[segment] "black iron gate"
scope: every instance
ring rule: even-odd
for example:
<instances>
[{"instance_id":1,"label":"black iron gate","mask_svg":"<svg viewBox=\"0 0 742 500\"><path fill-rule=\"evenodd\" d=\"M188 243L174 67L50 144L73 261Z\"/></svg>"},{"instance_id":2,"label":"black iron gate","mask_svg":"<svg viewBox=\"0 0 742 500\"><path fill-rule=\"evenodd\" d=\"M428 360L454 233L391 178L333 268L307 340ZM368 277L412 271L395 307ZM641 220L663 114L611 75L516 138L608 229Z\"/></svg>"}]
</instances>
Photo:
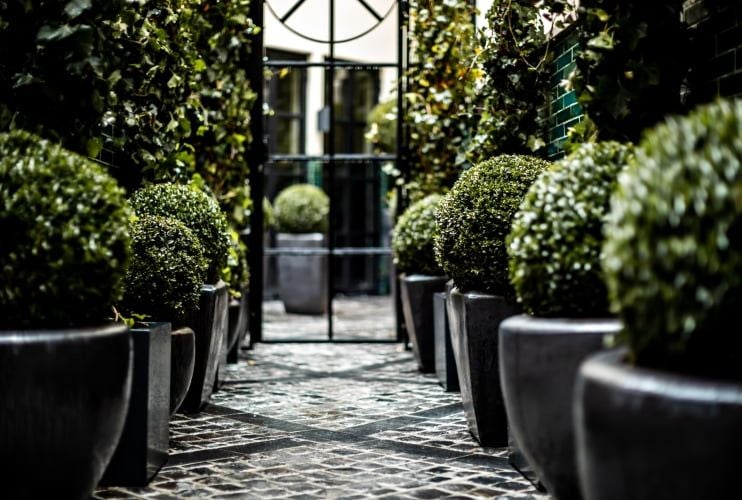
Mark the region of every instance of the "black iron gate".
<instances>
[{"instance_id":1,"label":"black iron gate","mask_svg":"<svg viewBox=\"0 0 742 500\"><path fill-rule=\"evenodd\" d=\"M265 103L263 94L259 89L257 100L253 108L251 129L253 140L249 161L251 167L249 180L253 205L250 222L249 261L251 271L250 288L250 343L269 341L263 338L264 257L286 255L325 255L329 261L327 277L327 337L322 341L337 342L401 342L405 336L397 321L396 339L382 340L340 340L335 337L333 320L334 300L337 282L336 260L352 257L391 256L389 245L338 245L338 241L352 243L363 239L338 240L338 197L342 194L339 190L338 168L352 164L365 164L380 170L383 162L394 162L398 169L403 170L406 164L404 141L403 120L397 119L397 145L395 154L349 154L338 150L336 139L338 132L335 80L337 72L377 71L382 68L396 68L397 110L403 110L406 58L408 53L407 38L408 6L406 0L392 0L388 11L380 13L366 0L339 0L343 2L356 2L378 21L372 28L345 39L336 39L336 0L327 0L329 9L329 27L327 39L321 39L298 32L289 25L289 21L307 0L297 0L283 12L278 13L269 0L251 0L251 15L257 26L264 26L264 6L286 27L296 35L312 42L326 44L327 54L324 62L311 62L304 60L273 59L266 57L262 33L254 41L251 65L253 88L263 89L265 69L280 70L286 68L305 70L312 68L325 69L324 81L327 115L324 155L292 154L277 154L268 150L263 111ZM265 193L265 167L279 162L289 162L320 165L325 188L330 200L329 226L325 249L264 249L262 199ZM363 37L384 21L394 10L396 6L397 38L396 61L366 63L344 61L336 59L336 46ZM401 317L399 301L394 300L395 320ZM392 273L389 280L393 283L396 278Z\"/></svg>"}]
</instances>

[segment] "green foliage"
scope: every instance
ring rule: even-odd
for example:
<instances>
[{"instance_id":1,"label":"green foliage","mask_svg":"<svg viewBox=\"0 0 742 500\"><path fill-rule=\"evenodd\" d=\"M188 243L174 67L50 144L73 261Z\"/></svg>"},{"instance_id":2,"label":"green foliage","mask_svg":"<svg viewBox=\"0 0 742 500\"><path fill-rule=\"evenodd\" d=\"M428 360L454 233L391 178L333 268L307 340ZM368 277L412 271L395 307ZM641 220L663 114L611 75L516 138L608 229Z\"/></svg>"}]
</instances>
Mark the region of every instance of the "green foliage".
<instances>
[{"instance_id":1,"label":"green foliage","mask_svg":"<svg viewBox=\"0 0 742 500\"><path fill-rule=\"evenodd\" d=\"M510 231L511 222L528 189L542 171L546 170L550 164L538 158L520 155L501 155L480 163L463 173L449 193L441 200L437 213L438 232L434 244L436 258L446 274L451 277L458 288L463 291L476 291L499 295L512 296L513 291L509 281L506 237Z\"/></svg>"},{"instance_id":2,"label":"green foliage","mask_svg":"<svg viewBox=\"0 0 742 500\"><path fill-rule=\"evenodd\" d=\"M124 295L122 303L128 313L143 314L155 319L179 323L189 311L197 309L199 305L200 290L206 275L207 265L199 238L182 223L175 219L156 216L144 216L136 219L132 224L132 258L124 283Z\"/></svg>"},{"instance_id":3,"label":"green foliage","mask_svg":"<svg viewBox=\"0 0 742 500\"><path fill-rule=\"evenodd\" d=\"M519 299L528 313L548 317L604 317L608 315L608 300L600 262L600 255L603 238L603 223L609 207L609 200L619 174L633 156L633 148L616 142L586 144L542 174L531 187L514 218L510 235L507 240L509 256L510 278Z\"/></svg>"},{"instance_id":4,"label":"green foliage","mask_svg":"<svg viewBox=\"0 0 742 500\"><path fill-rule=\"evenodd\" d=\"M386 100L381 102L372 109L368 116L368 128L366 132L365 137L373 146L378 153L382 153L391 154L395 152L397 147L397 98L394 96Z\"/></svg>"},{"instance_id":5,"label":"green foliage","mask_svg":"<svg viewBox=\"0 0 742 500\"><path fill-rule=\"evenodd\" d=\"M441 199L441 195L433 194L411 205L399 218L394 228L392 239L392 248L394 252L394 261L399 271L408 274L442 275L443 271L436 261L433 245L436 224L435 211Z\"/></svg>"},{"instance_id":6,"label":"green foliage","mask_svg":"<svg viewBox=\"0 0 742 500\"><path fill-rule=\"evenodd\" d=\"M119 298L121 283L129 258L130 240L127 223L130 213L126 206L123 192L102 167L55 144L23 131L0 134L0 261L0 329L21 328L61 328L102 322L111 312L110 306Z\"/></svg>"},{"instance_id":7,"label":"green foliage","mask_svg":"<svg viewBox=\"0 0 742 500\"><path fill-rule=\"evenodd\" d=\"M137 215L142 216L146 215L173 218L181 222L192 231L199 239L208 265L206 277L206 283L215 283L219 278L220 273L225 264L230 243L229 228L226 218L215 199L203 192L189 186L165 183L150 185L140 189L132 195L130 202Z\"/></svg>"},{"instance_id":8,"label":"green foliage","mask_svg":"<svg viewBox=\"0 0 742 500\"><path fill-rule=\"evenodd\" d=\"M249 281L249 268L247 260L247 247L242 241L239 234L234 229L230 229L230 244L226 264L222 271L222 279L228 284L230 295L237 298L241 296L243 287L247 285Z\"/></svg>"},{"instance_id":9,"label":"green foliage","mask_svg":"<svg viewBox=\"0 0 742 500\"><path fill-rule=\"evenodd\" d=\"M409 177L404 179L412 200L416 201L428 194L444 192L455 182L466 161L465 144L469 137L472 124L471 107L477 72L471 66L476 50L476 40L473 19L476 9L468 0L411 0L410 5L411 27L409 35L412 43L412 62L407 73L406 115L405 119L409 128Z\"/></svg>"},{"instance_id":10,"label":"green foliage","mask_svg":"<svg viewBox=\"0 0 742 500\"><path fill-rule=\"evenodd\" d=\"M264 230L266 231L275 226L276 222L273 207L268 199L264 197L263 200L263 216Z\"/></svg>"},{"instance_id":11,"label":"green foliage","mask_svg":"<svg viewBox=\"0 0 742 500\"><path fill-rule=\"evenodd\" d=\"M686 118L672 118L647 133L638 150L636 161L620 179L606 227L603 262L612 307L624 321L624 337L640 364L664 367L694 373L742 378L742 339L736 326L742 301L742 135L742 101L736 100L700 107Z\"/></svg>"},{"instance_id":12,"label":"green foliage","mask_svg":"<svg viewBox=\"0 0 742 500\"><path fill-rule=\"evenodd\" d=\"M278 194L274 201L274 212L277 231L288 233L299 233L326 232L328 227L329 207L329 198L320 188L309 184L298 184L287 187Z\"/></svg>"},{"instance_id":13,"label":"green foliage","mask_svg":"<svg viewBox=\"0 0 742 500\"><path fill-rule=\"evenodd\" d=\"M545 146L543 138L547 133L544 126L548 100L549 46L539 12L541 8L532 3L507 0L495 0L487 14L487 22L489 30L480 34L482 50L477 59L485 74L476 92L475 109L478 119L476 133L468 145L469 153L476 163L498 154L511 153L531 153Z\"/></svg>"}]
</instances>

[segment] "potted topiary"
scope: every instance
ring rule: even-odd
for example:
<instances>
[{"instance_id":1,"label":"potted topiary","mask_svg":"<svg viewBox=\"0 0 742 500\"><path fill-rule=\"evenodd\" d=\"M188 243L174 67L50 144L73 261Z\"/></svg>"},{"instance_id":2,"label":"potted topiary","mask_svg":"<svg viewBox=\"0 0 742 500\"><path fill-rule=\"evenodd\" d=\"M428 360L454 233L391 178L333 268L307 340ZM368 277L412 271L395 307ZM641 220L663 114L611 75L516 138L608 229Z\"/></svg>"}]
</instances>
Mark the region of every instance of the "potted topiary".
<instances>
[{"instance_id":1,"label":"potted topiary","mask_svg":"<svg viewBox=\"0 0 742 500\"><path fill-rule=\"evenodd\" d=\"M686 118L671 118L645 135L635 161L620 178L606 226L603 259L611 306L625 324L620 339L629 349L594 355L581 366L575 392L576 441L582 491L586 500L731 498L739 495L737 474L742 466L742 338L736 325L742 299L742 101L722 101L699 108Z\"/></svg>"},{"instance_id":2,"label":"potted topiary","mask_svg":"<svg viewBox=\"0 0 742 500\"><path fill-rule=\"evenodd\" d=\"M129 254L128 216L124 193L101 166L22 130L0 134L0 299L0 461L3 471L3 494L9 498L89 498L112 455L124 425L131 382L131 340L127 325L105 320L118 297Z\"/></svg>"},{"instance_id":3,"label":"potted topiary","mask_svg":"<svg viewBox=\"0 0 742 500\"><path fill-rule=\"evenodd\" d=\"M546 161L533 157L518 155L501 155L482 162L464 172L448 194L441 201L437 213L438 233L435 239L436 258L444 270L453 280L455 287L450 294L448 305L449 323L464 407L470 431L482 446L508 446L506 415L499 382L497 333L501 321L519 312L509 280L505 238L509 232L512 218L530 186L539 174L550 165Z\"/></svg>"},{"instance_id":4,"label":"potted topiary","mask_svg":"<svg viewBox=\"0 0 742 500\"><path fill-rule=\"evenodd\" d=\"M228 283L230 297L228 333L222 353L219 372L219 384L223 381L227 363L237 363L239 350L248 328L249 303L248 299L249 289L249 272L247 260L247 247L236 230L232 229L230 233L230 247L228 255L227 265L223 271L223 280Z\"/></svg>"},{"instance_id":5,"label":"potted topiary","mask_svg":"<svg viewBox=\"0 0 742 500\"><path fill-rule=\"evenodd\" d=\"M298 184L286 188L280 192L274 201L274 213L277 230L276 240L278 249L296 251L322 249L325 245L325 235L328 226L329 200L326 194L318 187L308 184ZM279 292L287 313L310 314L324 314L327 309L327 273L328 259L326 255L278 255L278 272Z\"/></svg>"},{"instance_id":6,"label":"potted topiary","mask_svg":"<svg viewBox=\"0 0 742 500\"><path fill-rule=\"evenodd\" d=\"M213 390L222 347L228 326L228 293L226 284L220 279L220 273L225 264L230 241L228 223L216 200L202 191L189 186L174 184L154 184L136 191L129 200L138 216L150 215L176 219L190 229L199 239L207 265L205 281L201 288L198 310L189 310L183 323L191 327L195 334L195 363L190 388L179 410L188 413L197 413L208 400Z\"/></svg>"},{"instance_id":7,"label":"potted topiary","mask_svg":"<svg viewBox=\"0 0 742 500\"><path fill-rule=\"evenodd\" d=\"M508 244L510 277L519 301L528 315L512 316L500 325L499 348L501 380L510 429L520 448L549 492L557 499L576 499L580 497L573 440L572 397L576 374L580 364L588 355L602 348L605 335L619 333L621 322L611 317L600 263L603 223L619 173L633 156L633 147L613 142L585 145L541 175L530 189L514 218Z\"/></svg>"},{"instance_id":8,"label":"potted topiary","mask_svg":"<svg viewBox=\"0 0 742 500\"><path fill-rule=\"evenodd\" d=\"M411 205L399 218L394 228L392 238L392 247L396 269L400 272L401 298L406 327L413 346L413 350L420 372L435 372L435 362L433 320L433 294L444 290L447 279L435 259L433 247L433 238L436 225L435 211L441 199L441 195L433 194Z\"/></svg>"}]
</instances>

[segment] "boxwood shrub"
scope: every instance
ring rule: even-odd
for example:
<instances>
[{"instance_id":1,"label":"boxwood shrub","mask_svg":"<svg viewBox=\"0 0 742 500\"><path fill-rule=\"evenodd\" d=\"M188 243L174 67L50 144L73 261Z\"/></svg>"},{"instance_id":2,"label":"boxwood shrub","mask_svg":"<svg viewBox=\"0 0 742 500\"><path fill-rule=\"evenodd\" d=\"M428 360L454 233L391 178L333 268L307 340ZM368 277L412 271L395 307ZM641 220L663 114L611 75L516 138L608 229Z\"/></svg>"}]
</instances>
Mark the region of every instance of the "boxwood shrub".
<instances>
[{"instance_id":1,"label":"boxwood shrub","mask_svg":"<svg viewBox=\"0 0 742 500\"><path fill-rule=\"evenodd\" d=\"M633 147L614 142L586 144L542 174L530 189L514 219L508 243L510 279L526 312L539 316L554 317L604 317L609 315L607 293L600 264L600 255L603 238L603 223L608 210L610 196L616 184L619 173L633 156Z\"/></svg>"},{"instance_id":2,"label":"boxwood shrub","mask_svg":"<svg viewBox=\"0 0 742 500\"><path fill-rule=\"evenodd\" d=\"M698 109L685 118L671 118L646 134L637 153L637 160L620 178L606 227L603 262L612 306L625 323L624 337L639 364L679 370L685 372L742 379L742 336L739 332L739 312L742 306L742 100L715 103Z\"/></svg>"},{"instance_id":3,"label":"boxwood shrub","mask_svg":"<svg viewBox=\"0 0 742 500\"><path fill-rule=\"evenodd\" d=\"M177 219L190 229L199 239L208 264L206 276L206 282L211 283L218 281L221 271L225 264L230 243L229 228L226 218L215 199L204 192L188 186L176 184L165 183L150 185L140 189L133 194L130 201L137 215L142 216L147 215L167 217Z\"/></svg>"},{"instance_id":4,"label":"boxwood shrub","mask_svg":"<svg viewBox=\"0 0 742 500\"><path fill-rule=\"evenodd\" d=\"M122 303L128 313L145 314L155 320L162 320L177 323L182 320L187 312L198 308L201 287L204 281L207 268L207 263L198 237L182 223L176 219L146 215L136 219L132 225L132 260L124 281L124 297Z\"/></svg>"},{"instance_id":5,"label":"boxwood shrub","mask_svg":"<svg viewBox=\"0 0 742 500\"><path fill-rule=\"evenodd\" d=\"M512 296L514 292L509 282L507 253L505 239L509 232L513 216L520 205L528 189L540 173L549 167L549 163L538 158L520 155L500 155L484 161L464 172L448 194L441 200L437 213L438 232L434 245L437 260L447 275L453 279L456 286L462 291L476 291L499 295Z\"/></svg>"},{"instance_id":6,"label":"boxwood shrub","mask_svg":"<svg viewBox=\"0 0 742 500\"><path fill-rule=\"evenodd\" d=\"M222 278L228 285L230 295L235 298L241 297L243 287L249 283L249 268L247 260L247 246L241 239L239 234L235 229L230 229L230 245L226 265L222 271Z\"/></svg>"},{"instance_id":7,"label":"boxwood shrub","mask_svg":"<svg viewBox=\"0 0 742 500\"><path fill-rule=\"evenodd\" d=\"M399 218L394 228L392 239L392 246L394 254L394 261L399 272L410 274L439 275L444 274L442 269L435 259L433 244L436 225L435 211L441 199L441 195L433 194L411 205Z\"/></svg>"},{"instance_id":8,"label":"boxwood shrub","mask_svg":"<svg viewBox=\"0 0 742 500\"><path fill-rule=\"evenodd\" d=\"M319 232L323 233L327 231L329 212L329 198L319 187L308 184L298 184L287 187L278 194L274 201L273 213L278 231L288 233L308 233Z\"/></svg>"},{"instance_id":9,"label":"boxwood shrub","mask_svg":"<svg viewBox=\"0 0 742 500\"><path fill-rule=\"evenodd\" d=\"M111 306L120 296L122 279L129 259L130 238L128 228L129 212L123 191L101 166L48 141L24 131L17 130L0 135L0 329L23 328L59 328L93 324L111 316Z\"/></svg>"}]
</instances>

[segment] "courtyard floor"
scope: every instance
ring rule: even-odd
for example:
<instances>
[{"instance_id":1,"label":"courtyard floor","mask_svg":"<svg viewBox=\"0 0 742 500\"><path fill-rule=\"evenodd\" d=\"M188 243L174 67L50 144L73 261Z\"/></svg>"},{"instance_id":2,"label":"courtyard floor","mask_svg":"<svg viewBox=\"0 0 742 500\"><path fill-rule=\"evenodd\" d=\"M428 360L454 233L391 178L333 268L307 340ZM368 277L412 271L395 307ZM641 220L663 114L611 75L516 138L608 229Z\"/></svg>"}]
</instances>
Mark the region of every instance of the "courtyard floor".
<instances>
[{"instance_id":1,"label":"courtyard floor","mask_svg":"<svg viewBox=\"0 0 742 500\"><path fill-rule=\"evenodd\" d=\"M112 488L96 490L94 498L297 498L486 498L547 500L506 460L507 450L480 448L468 432L459 393L446 393L438 384L434 375L419 374L412 353L398 344L257 344L252 351L242 351L240 363L229 366L225 383L199 415L176 415L170 424L170 460L147 488ZM285 318L282 333L276 321L273 334L290 338L301 318Z\"/></svg>"}]
</instances>

